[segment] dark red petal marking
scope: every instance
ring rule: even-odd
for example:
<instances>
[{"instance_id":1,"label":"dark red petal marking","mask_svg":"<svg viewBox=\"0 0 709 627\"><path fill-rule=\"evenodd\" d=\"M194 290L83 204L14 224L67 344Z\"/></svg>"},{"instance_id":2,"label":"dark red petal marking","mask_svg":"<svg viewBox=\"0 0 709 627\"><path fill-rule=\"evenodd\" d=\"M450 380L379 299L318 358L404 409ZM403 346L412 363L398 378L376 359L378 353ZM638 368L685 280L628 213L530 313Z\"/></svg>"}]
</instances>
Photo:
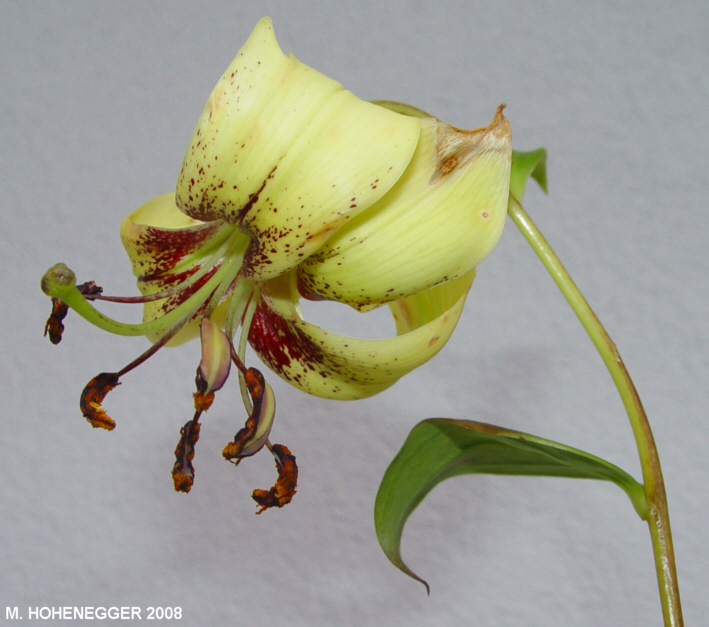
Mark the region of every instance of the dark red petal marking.
<instances>
[{"instance_id":1,"label":"dark red petal marking","mask_svg":"<svg viewBox=\"0 0 709 627\"><path fill-rule=\"evenodd\" d=\"M201 266L196 266L179 273L168 273L161 275L152 275L138 279L138 286L142 293L149 293L156 290L163 290L179 284L186 280L193 274L199 270ZM190 285L164 300L160 305L160 309L163 313L167 313L177 307L184 302L205 284L216 272L222 263L217 263L202 277ZM151 288L151 283L156 283L156 288Z\"/></svg>"},{"instance_id":2,"label":"dark red petal marking","mask_svg":"<svg viewBox=\"0 0 709 627\"><path fill-rule=\"evenodd\" d=\"M187 257L195 254L200 247L216 236L219 230L225 228L225 223L218 221L183 229L165 229L157 227L142 225L135 225L138 232L137 237L124 240L125 247L136 251L131 257L142 259L145 255L150 259L139 262L144 271L134 267L135 274L141 278L156 275L169 271Z\"/></svg>"},{"instance_id":3,"label":"dark red petal marking","mask_svg":"<svg viewBox=\"0 0 709 627\"><path fill-rule=\"evenodd\" d=\"M295 375L289 376L285 369L295 360L302 366L314 371L320 370L318 365L324 362L325 356L322 350L310 337L269 308L263 300L257 306L249 331L248 341L261 358L272 370L291 380Z\"/></svg>"}]
</instances>

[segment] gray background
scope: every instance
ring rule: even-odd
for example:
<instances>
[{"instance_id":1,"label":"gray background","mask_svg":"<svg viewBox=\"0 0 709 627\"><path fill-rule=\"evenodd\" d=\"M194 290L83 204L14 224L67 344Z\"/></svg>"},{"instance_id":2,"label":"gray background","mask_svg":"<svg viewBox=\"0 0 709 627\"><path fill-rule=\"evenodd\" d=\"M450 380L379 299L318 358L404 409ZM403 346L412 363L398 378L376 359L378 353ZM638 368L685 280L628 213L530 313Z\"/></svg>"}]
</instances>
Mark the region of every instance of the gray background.
<instances>
[{"instance_id":1,"label":"gray background","mask_svg":"<svg viewBox=\"0 0 709 627\"><path fill-rule=\"evenodd\" d=\"M486 124L499 103L506 102L516 148L548 147L550 196L530 191L525 203L616 340L646 405L664 462L687 625L703 625L709 612L707 500L707 215L709 52L709 5L705 2L373 2L349 0L309 2L0 2L2 229L2 414L0 504L0 613L8 606L96 605L182 606L185 625L633 625L661 624L648 532L621 491L612 485L575 481L462 477L439 486L412 517L404 537L403 556L433 586L431 595L390 566L375 542L371 511L379 479L413 424L432 415L473 418L524 430L586 449L640 476L628 423L608 376L581 329L513 225L481 269L455 337L437 358L380 396L354 404L314 400L276 380L279 414L274 434L297 454L301 470L299 493L290 506L255 517L250 490L271 485L275 470L265 454L234 468L221 459L220 450L244 418L235 390L224 391L206 417L197 457L198 482L189 496L173 493L169 474L179 427L190 417L197 343L160 353L109 396L106 405L119 427L112 433L92 431L77 409L79 391L96 372L119 369L146 347L145 340L110 337L70 315L64 342L56 348L41 336L49 304L37 285L45 269L60 260L113 293L134 293L133 279L117 235L123 214L173 186L191 131L213 85L260 17L271 14L281 46L363 97L407 101L463 128ZM334 329L365 333L371 322L318 305L307 314ZM374 317L379 334L392 330L385 317ZM136 320L139 311L118 314Z\"/></svg>"}]
</instances>

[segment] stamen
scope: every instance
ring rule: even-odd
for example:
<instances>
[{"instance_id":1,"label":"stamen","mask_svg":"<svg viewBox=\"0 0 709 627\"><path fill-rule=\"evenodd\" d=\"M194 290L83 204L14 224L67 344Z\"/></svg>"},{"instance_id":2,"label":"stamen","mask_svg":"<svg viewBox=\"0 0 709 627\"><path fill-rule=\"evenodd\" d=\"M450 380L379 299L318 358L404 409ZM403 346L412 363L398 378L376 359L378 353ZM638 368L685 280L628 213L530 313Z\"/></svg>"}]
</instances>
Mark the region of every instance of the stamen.
<instances>
[{"instance_id":1,"label":"stamen","mask_svg":"<svg viewBox=\"0 0 709 627\"><path fill-rule=\"evenodd\" d=\"M52 298L52 313L44 328L53 343L59 343L64 326L62 322L70 308L99 328L121 335L152 335L160 338L150 347L118 372L101 373L89 382L82 392L80 404L82 413L93 426L111 430L117 425L103 408L102 403L109 391L120 384L120 378L141 364L169 342L186 325L201 314L202 360L196 374L195 414L180 430L180 438L176 447L172 476L176 491L189 492L194 483L195 471L193 462L201 428L200 417L212 405L216 390L221 388L228 375L231 361L237 368L248 417L244 426L224 448L223 456L236 465L244 457L251 456L266 445L275 457L278 474L276 484L269 490L254 490L253 497L260 506L259 513L270 507L281 507L291 500L296 491L297 469L295 458L285 446L271 444L268 440L275 414L275 396L259 370L245 367L245 355L250 326L260 298L260 291L255 281L245 279L241 274L244 250L243 242L234 236L221 244L215 253L184 281L155 293L131 297L109 296L102 294L102 289L92 282L77 286L74 273L64 264L57 264L46 273L42 280L42 290ZM136 324L122 323L99 312L90 302L98 300L120 303L147 303L176 297L183 301L170 309L170 301L165 305L166 313L146 322ZM224 332L208 319L211 314L227 298L231 299L227 312ZM240 324L241 330L238 345L234 345L233 339ZM152 282L161 277L148 277Z\"/></svg>"},{"instance_id":2,"label":"stamen","mask_svg":"<svg viewBox=\"0 0 709 627\"><path fill-rule=\"evenodd\" d=\"M241 321L241 331L237 351L236 350L238 359L244 362L249 331L254 314L260 298L260 290L256 284L253 288L243 311L240 315ZM239 377L240 392L245 406L249 412L253 409L249 389L245 379L245 372L240 372Z\"/></svg>"},{"instance_id":3,"label":"stamen","mask_svg":"<svg viewBox=\"0 0 709 627\"><path fill-rule=\"evenodd\" d=\"M275 399L272 389L258 369L248 368L244 376L253 405L253 409L246 422L244 427L236 433L234 440L225 446L222 453L225 459L237 465L241 458L253 455L263 447L269 436L275 414Z\"/></svg>"},{"instance_id":4,"label":"stamen","mask_svg":"<svg viewBox=\"0 0 709 627\"><path fill-rule=\"evenodd\" d=\"M230 343L231 349L231 355L232 361L237 367L241 374L245 374L247 370L245 365L237 353L233 343ZM250 414L251 408L251 403L249 398L249 404L248 411Z\"/></svg>"},{"instance_id":5,"label":"stamen","mask_svg":"<svg viewBox=\"0 0 709 627\"><path fill-rule=\"evenodd\" d=\"M252 412L252 403L244 379L246 368L244 364L245 358L245 337L248 338L248 333L244 334L244 329L248 329L254 312L249 313L249 308L255 309L259 296L259 290L252 280L243 279L243 275L236 285L225 321L225 331L228 337L233 338L240 324L242 328L238 351L234 349L232 343L232 360L239 370L239 383L242 400L248 414Z\"/></svg>"},{"instance_id":6,"label":"stamen","mask_svg":"<svg viewBox=\"0 0 709 627\"><path fill-rule=\"evenodd\" d=\"M225 332L229 338L233 339L242 317L244 310L248 303L253 286L253 282L240 276L235 286L225 320Z\"/></svg>"},{"instance_id":7,"label":"stamen","mask_svg":"<svg viewBox=\"0 0 709 627\"><path fill-rule=\"evenodd\" d=\"M203 318L200 324L200 337L202 348L202 358L197 369L195 381L197 392L193 394L195 411L193 419L182 427L180 433L181 437L175 450L176 459L172 472L175 491L189 492L194 482L194 468L192 463L195 453L195 445L199 438L200 425L199 420L202 413L211 407L217 390L221 389L229 375L231 363L230 353L231 343L226 334L207 318Z\"/></svg>"},{"instance_id":8,"label":"stamen","mask_svg":"<svg viewBox=\"0 0 709 627\"><path fill-rule=\"evenodd\" d=\"M226 257L212 277L181 304L162 316L150 321L136 324L122 323L111 318L95 309L81 293L75 284L75 275L65 264L57 264L46 273L42 280L42 289L47 295L59 299L81 316L99 328L119 335L130 336L160 334L181 319L186 312L193 309L195 313L214 291L224 282L229 286L240 271L243 252L237 255Z\"/></svg>"},{"instance_id":9,"label":"stamen","mask_svg":"<svg viewBox=\"0 0 709 627\"><path fill-rule=\"evenodd\" d=\"M199 268L195 272L179 283L152 294L130 297L110 296L104 295L96 296L95 299L110 302L133 304L133 303L142 304L171 297L185 290L200 280L211 271L220 264L227 253L232 254L238 254L238 242L233 234L224 241L210 257L202 261ZM242 242L241 247L246 247ZM237 246L235 247L235 241L237 242ZM235 249L230 251L231 248Z\"/></svg>"},{"instance_id":10,"label":"stamen","mask_svg":"<svg viewBox=\"0 0 709 627\"><path fill-rule=\"evenodd\" d=\"M80 400L80 407L85 418L95 427L101 427L111 431L116 425L115 421L106 413L101 404L108 392L120 384L119 378L144 362L172 339L184 325L188 323L195 312L191 312L178 322L144 352L119 371L115 373L100 373L88 383L82 392Z\"/></svg>"},{"instance_id":11,"label":"stamen","mask_svg":"<svg viewBox=\"0 0 709 627\"><path fill-rule=\"evenodd\" d=\"M252 497L261 508L255 514L260 514L268 508L283 506L290 503L297 490L298 469L295 457L286 446L278 444L271 445L267 442L268 447L274 455L278 476L275 485L267 491L259 489L253 491Z\"/></svg>"},{"instance_id":12,"label":"stamen","mask_svg":"<svg viewBox=\"0 0 709 627\"><path fill-rule=\"evenodd\" d=\"M260 507L258 514L271 507L282 507L291 501L296 492L298 470L295 458L285 446L277 444L271 445L268 439L275 413L275 400L272 390L260 372L253 368L248 368L243 375L251 398L253 409L244 427L235 436L234 440L223 449L223 457L237 465L243 457L253 455L265 445L274 454L278 476L275 485L267 491L259 489L254 490L252 496ZM241 360L233 351L234 362L239 364Z\"/></svg>"},{"instance_id":13,"label":"stamen","mask_svg":"<svg viewBox=\"0 0 709 627\"><path fill-rule=\"evenodd\" d=\"M222 301L230 290L232 298L237 287L240 283L241 270L240 268L233 280L229 282L225 280L221 282L215 291L211 295L202 315L206 318L209 318L217 307Z\"/></svg>"},{"instance_id":14,"label":"stamen","mask_svg":"<svg viewBox=\"0 0 709 627\"><path fill-rule=\"evenodd\" d=\"M245 311L242 317L242 329L239 341L238 354L242 360L244 360L249 331L260 297L260 291L259 286L255 285L249 297Z\"/></svg>"},{"instance_id":15,"label":"stamen","mask_svg":"<svg viewBox=\"0 0 709 627\"><path fill-rule=\"evenodd\" d=\"M202 409L206 410L211 404L211 399L207 402L206 397L213 397L213 393L222 388L229 376L231 364L231 342L225 333L215 324L207 318L202 318L200 325L200 337L202 353L200 363L197 369L196 378L197 393L195 397L195 404L199 395L201 405L207 405Z\"/></svg>"},{"instance_id":16,"label":"stamen","mask_svg":"<svg viewBox=\"0 0 709 627\"><path fill-rule=\"evenodd\" d=\"M195 312L189 314L180 320L167 331L145 351L118 372L116 376L122 376L134 369L143 363L171 340L191 319Z\"/></svg>"},{"instance_id":17,"label":"stamen","mask_svg":"<svg viewBox=\"0 0 709 627\"><path fill-rule=\"evenodd\" d=\"M69 307L62 301L52 296L52 311L45 325L44 336L46 337L49 333L49 338L52 343L56 345L60 343L64 329L63 321L67 314ZM96 285L93 280L77 286L77 289L88 299L92 299L100 295L102 288Z\"/></svg>"},{"instance_id":18,"label":"stamen","mask_svg":"<svg viewBox=\"0 0 709 627\"><path fill-rule=\"evenodd\" d=\"M101 404L107 393L120 384L118 373L100 373L87 384L82 393L80 401L80 407L84 416L94 428L100 427L110 431L113 430L116 425L115 421L108 416Z\"/></svg>"},{"instance_id":19,"label":"stamen","mask_svg":"<svg viewBox=\"0 0 709 627\"><path fill-rule=\"evenodd\" d=\"M157 300L161 300L178 293L181 289L174 290L170 288L165 290L151 294L138 296L126 297L106 295L100 295L87 300L97 300L125 304L143 304ZM184 289L183 285L180 283L178 287Z\"/></svg>"},{"instance_id":20,"label":"stamen","mask_svg":"<svg viewBox=\"0 0 709 627\"><path fill-rule=\"evenodd\" d=\"M206 387L206 383L198 372L197 378L198 384L197 383L198 391L193 394L194 404L195 408L200 411L205 411L209 409L214 401L215 395L214 390L205 394Z\"/></svg>"},{"instance_id":21,"label":"stamen","mask_svg":"<svg viewBox=\"0 0 709 627\"><path fill-rule=\"evenodd\" d=\"M46 322L44 332L45 337L49 334L50 342L57 346L61 341L63 332L65 328L63 322L69 310L68 306L60 300L53 297L52 300L52 311Z\"/></svg>"},{"instance_id":22,"label":"stamen","mask_svg":"<svg viewBox=\"0 0 709 627\"><path fill-rule=\"evenodd\" d=\"M173 467L172 474L175 490L181 492L188 493L193 485L195 472L192 462L195 454L195 446L198 440L201 426L198 420L201 411L198 411L193 419L185 424L181 429L180 433L181 437L175 450L176 461Z\"/></svg>"}]
</instances>

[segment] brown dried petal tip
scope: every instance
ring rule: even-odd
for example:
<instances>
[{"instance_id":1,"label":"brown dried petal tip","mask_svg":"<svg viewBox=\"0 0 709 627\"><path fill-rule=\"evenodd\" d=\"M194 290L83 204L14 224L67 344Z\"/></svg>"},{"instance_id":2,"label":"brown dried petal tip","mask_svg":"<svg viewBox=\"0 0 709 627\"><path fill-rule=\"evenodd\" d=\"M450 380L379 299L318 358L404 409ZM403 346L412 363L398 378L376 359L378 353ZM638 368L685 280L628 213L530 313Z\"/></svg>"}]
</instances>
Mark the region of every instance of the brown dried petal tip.
<instances>
[{"instance_id":1,"label":"brown dried petal tip","mask_svg":"<svg viewBox=\"0 0 709 627\"><path fill-rule=\"evenodd\" d=\"M293 456L287 447L279 444L272 445L272 452L277 459L276 463L276 467L278 471L278 478L275 485L268 491L258 489L254 490L252 497L260 507L257 515L269 508L276 507L282 507L291 501L296 492L297 484L298 469L295 456Z\"/></svg>"},{"instance_id":2,"label":"brown dried petal tip","mask_svg":"<svg viewBox=\"0 0 709 627\"><path fill-rule=\"evenodd\" d=\"M84 416L91 424L95 428L100 427L108 430L112 430L116 424L106 413L101 404L107 393L120 384L118 375L115 373L101 373L94 378L87 384L82 393L80 403L80 407Z\"/></svg>"},{"instance_id":3,"label":"brown dried petal tip","mask_svg":"<svg viewBox=\"0 0 709 627\"><path fill-rule=\"evenodd\" d=\"M182 427L180 432L181 437L175 450L176 461L173 468L172 473L174 483L174 487L176 491L188 493L193 485L194 479L194 468L192 463L195 453L195 445L199 438L201 424L195 420L191 420Z\"/></svg>"}]
</instances>

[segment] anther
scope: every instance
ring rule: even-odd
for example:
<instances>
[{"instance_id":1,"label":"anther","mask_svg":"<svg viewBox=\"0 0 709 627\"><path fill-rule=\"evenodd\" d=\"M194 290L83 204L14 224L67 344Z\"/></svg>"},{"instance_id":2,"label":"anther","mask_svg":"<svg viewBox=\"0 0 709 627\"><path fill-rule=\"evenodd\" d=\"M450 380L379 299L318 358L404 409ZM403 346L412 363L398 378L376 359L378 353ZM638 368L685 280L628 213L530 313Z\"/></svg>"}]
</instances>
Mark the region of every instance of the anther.
<instances>
[{"instance_id":1,"label":"anther","mask_svg":"<svg viewBox=\"0 0 709 627\"><path fill-rule=\"evenodd\" d=\"M80 401L80 407L84 416L94 428L100 427L111 431L116 425L115 421L107 415L101 404L107 394L119 384L119 375L116 373L101 373L94 378L87 384L82 393Z\"/></svg>"},{"instance_id":2,"label":"anther","mask_svg":"<svg viewBox=\"0 0 709 627\"><path fill-rule=\"evenodd\" d=\"M259 489L253 491L252 497L261 508L255 513L259 514L269 508L283 506L290 503L297 490L298 469L295 457L286 446L278 444L269 445L268 447L274 455L278 476L275 485L267 491Z\"/></svg>"}]
</instances>

